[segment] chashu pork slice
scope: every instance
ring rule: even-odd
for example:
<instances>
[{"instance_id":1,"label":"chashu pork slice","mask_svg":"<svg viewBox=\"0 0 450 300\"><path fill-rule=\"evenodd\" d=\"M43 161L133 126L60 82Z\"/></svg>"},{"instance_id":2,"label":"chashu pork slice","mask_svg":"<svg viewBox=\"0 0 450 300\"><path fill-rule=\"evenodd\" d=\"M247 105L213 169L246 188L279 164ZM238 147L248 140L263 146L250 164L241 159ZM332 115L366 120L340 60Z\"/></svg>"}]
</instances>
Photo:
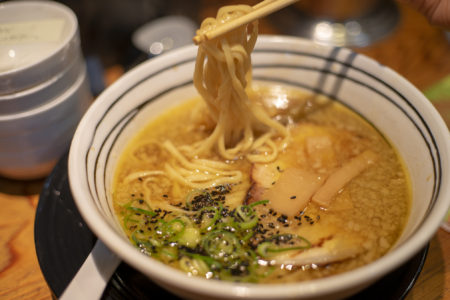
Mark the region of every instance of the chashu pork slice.
<instances>
[{"instance_id":1,"label":"chashu pork slice","mask_svg":"<svg viewBox=\"0 0 450 300\"><path fill-rule=\"evenodd\" d=\"M304 250L295 250L278 253L269 257L272 263L279 265L283 264L288 265L296 265L298 266L313 265L321 266L343 261L356 257L364 252L365 250L362 246L360 238L349 234L344 234L340 235L336 235L324 237L320 243L311 245L311 248Z\"/></svg>"}]
</instances>

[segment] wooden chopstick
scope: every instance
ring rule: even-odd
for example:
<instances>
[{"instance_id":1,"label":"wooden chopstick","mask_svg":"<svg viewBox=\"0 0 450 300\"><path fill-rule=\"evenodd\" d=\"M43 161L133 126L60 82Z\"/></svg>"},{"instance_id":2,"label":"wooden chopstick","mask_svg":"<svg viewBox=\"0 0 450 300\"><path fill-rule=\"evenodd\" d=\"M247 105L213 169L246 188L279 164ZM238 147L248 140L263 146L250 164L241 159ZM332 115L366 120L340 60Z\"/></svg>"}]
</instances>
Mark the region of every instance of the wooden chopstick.
<instances>
[{"instance_id":1,"label":"wooden chopstick","mask_svg":"<svg viewBox=\"0 0 450 300\"><path fill-rule=\"evenodd\" d=\"M212 39L228 32L240 26L251 22L257 19L264 17L289 5L299 0L265 0L253 6L253 10L251 12L224 24L212 30L200 35L196 35L193 39L194 43L198 45L200 43L204 41Z\"/></svg>"}]
</instances>

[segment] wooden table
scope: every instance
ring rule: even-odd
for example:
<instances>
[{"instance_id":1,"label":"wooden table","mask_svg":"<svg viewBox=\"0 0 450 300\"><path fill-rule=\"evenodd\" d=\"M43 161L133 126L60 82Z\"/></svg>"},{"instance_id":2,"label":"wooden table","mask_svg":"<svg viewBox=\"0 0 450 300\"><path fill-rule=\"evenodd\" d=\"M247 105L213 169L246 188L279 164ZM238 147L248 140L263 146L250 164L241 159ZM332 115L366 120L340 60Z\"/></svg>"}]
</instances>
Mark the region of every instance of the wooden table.
<instances>
[{"instance_id":1,"label":"wooden table","mask_svg":"<svg viewBox=\"0 0 450 300\"><path fill-rule=\"evenodd\" d=\"M33 232L35 215L39 192L42 187L42 179L31 182L12 181L4 178L0 178L0 299L51 299L51 293L48 288L40 270L35 253ZM387 38L369 47L355 50L372 57L400 73L421 89L426 89L446 76L450 75L450 44L445 38L443 31L429 25L425 19L419 14L407 7L401 6L402 18L401 23L395 31ZM440 228L431 241L429 251L424 268L416 284L407 297L408 300L430 299L450 299L450 234ZM433 102L450 125L450 96L446 96ZM121 74L120 69L114 66L106 76L107 81L112 82ZM212 5L217 5L217 1L205 2L205 11L198 16L202 18L213 9ZM262 23L262 33L275 33L271 25Z\"/></svg>"}]
</instances>

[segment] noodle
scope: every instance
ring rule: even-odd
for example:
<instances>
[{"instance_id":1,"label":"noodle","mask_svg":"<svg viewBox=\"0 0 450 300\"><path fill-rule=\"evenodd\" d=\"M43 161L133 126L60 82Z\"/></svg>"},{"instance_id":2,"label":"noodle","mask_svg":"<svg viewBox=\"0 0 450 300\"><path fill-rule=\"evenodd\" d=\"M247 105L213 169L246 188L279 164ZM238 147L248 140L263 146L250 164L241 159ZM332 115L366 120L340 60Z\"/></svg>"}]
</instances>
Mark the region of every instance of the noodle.
<instances>
[{"instance_id":1,"label":"noodle","mask_svg":"<svg viewBox=\"0 0 450 300\"><path fill-rule=\"evenodd\" d=\"M170 178L184 185L195 188L205 188L224 183L235 184L241 180L242 176L239 171L226 172L224 164L220 164L204 158L201 163L192 161L202 155L215 151L222 157L229 160L245 157L249 162L267 163L275 160L278 154L279 147L274 139L281 137L285 139L279 145L285 146L288 135L288 131L283 125L271 119L262 106L248 97L246 91L251 80L251 52L255 45L258 32L258 22L254 20L252 24L243 26L218 38L200 44L198 51L194 75L194 84L197 90L207 105L212 118L216 123L214 130L207 138L192 145L183 145L178 149L169 141L165 142L164 147L176 161L165 166L165 172ZM205 32L248 12L252 9L249 5L225 6L219 10L216 18L206 18L200 27L199 32ZM203 172L208 172L215 175L207 175Z\"/></svg>"},{"instance_id":2,"label":"noodle","mask_svg":"<svg viewBox=\"0 0 450 300\"><path fill-rule=\"evenodd\" d=\"M247 82L251 82L251 60L250 55L255 45L258 32L258 22L254 20L253 24L243 26L218 38L203 42L199 46L194 76L194 85L207 104L213 118L217 123L214 131L209 138L194 145L191 150L196 155L211 151L215 145L218 152L223 158L232 159L242 155L252 162L270 162L276 158L278 149L271 140L276 136L287 137L289 133L284 126L271 119L260 105L249 99L246 92ZM216 27L241 15L249 12L253 8L243 5L227 6L220 9L216 19L208 18L202 24L198 32L203 33ZM257 138L254 133L261 130L269 133Z\"/></svg>"}]
</instances>

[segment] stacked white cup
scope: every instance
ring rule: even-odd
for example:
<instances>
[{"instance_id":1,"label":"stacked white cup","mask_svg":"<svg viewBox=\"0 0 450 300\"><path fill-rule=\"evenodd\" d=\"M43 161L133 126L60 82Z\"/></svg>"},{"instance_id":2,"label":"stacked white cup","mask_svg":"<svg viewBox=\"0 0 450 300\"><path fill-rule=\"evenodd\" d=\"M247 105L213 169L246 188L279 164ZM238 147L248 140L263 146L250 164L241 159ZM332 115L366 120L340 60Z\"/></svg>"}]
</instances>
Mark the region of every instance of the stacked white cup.
<instances>
[{"instance_id":1,"label":"stacked white cup","mask_svg":"<svg viewBox=\"0 0 450 300\"><path fill-rule=\"evenodd\" d=\"M92 100L86 73L86 66L81 49L77 18L69 8L57 2L45 1L8 1L0 4L0 175L17 179L32 179L46 176L59 158L68 148L76 126Z\"/></svg>"}]
</instances>

